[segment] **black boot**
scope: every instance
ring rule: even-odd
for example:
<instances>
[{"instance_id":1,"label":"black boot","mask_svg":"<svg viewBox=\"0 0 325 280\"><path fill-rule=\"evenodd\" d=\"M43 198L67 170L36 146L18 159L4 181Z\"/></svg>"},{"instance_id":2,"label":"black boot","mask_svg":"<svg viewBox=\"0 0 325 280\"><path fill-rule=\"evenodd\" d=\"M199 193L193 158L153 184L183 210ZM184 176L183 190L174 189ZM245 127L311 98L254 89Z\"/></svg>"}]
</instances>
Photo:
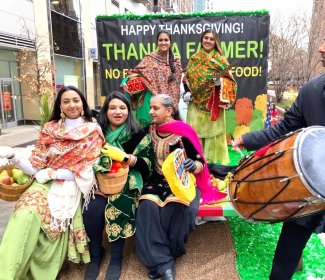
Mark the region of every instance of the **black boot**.
<instances>
[{"instance_id":1,"label":"black boot","mask_svg":"<svg viewBox=\"0 0 325 280\"><path fill-rule=\"evenodd\" d=\"M96 280L99 275L100 270L100 266L99 264L94 262L91 262L87 265L84 276L84 280Z\"/></svg>"},{"instance_id":2,"label":"black boot","mask_svg":"<svg viewBox=\"0 0 325 280\"><path fill-rule=\"evenodd\" d=\"M151 279L157 279L161 278L161 277L160 273L156 270L152 270L154 271L150 271L148 274L148 277Z\"/></svg>"},{"instance_id":3,"label":"black boot","mask_svg":"<svg viewBox=\"0 0 325 280\"><path fill-rule=\"evenodd\" d=\"M163 272L161 276L162 280L175 280L174 275L174 270L175 269L171 268Z\"/></svg>"},{"instance_id":4,"label":"black boot","mask_svg":"<svg viewBox=\"0 0 325 280\"><path fill-rule=\"evenodd\" d=\"M122 259L125 240L126 239L120 238L115 241L111 242L111 257L109 265L106 272L105 279L106 280L119 280L121 274L122 260Z\"/></svg>"},{"instance_id":5,"label":"black boot","mask_svg":"<svg viewBox=\"0 0 325 280\"><path fill-rule=\"evenodd\" d=\"M102 249L100 255L100 257L96 259L91 261L87 266L85 270L84 276L84 280L96 280L99 275L100 271L100 265L104 255L105 251L102 247Z\"/></svg>"}]
</instances>

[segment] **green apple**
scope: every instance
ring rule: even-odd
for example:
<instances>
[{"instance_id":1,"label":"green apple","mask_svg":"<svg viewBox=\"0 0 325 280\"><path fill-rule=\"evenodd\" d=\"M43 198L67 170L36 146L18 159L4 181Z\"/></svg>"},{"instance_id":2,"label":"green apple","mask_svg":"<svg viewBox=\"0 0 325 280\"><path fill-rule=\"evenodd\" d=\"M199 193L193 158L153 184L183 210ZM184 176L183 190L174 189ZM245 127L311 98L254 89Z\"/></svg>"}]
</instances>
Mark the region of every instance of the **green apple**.
<instances>
[{"instance_id":1,"label":"green apple","mask_svg":"<svg viewBox=\"0 0 325 280\"><path fill-rule=\"evenodd\" d=\"M17 179L18 177L23 175L24 174L23 171L19 170L21 169L13 168L12 171L12 176L17 183Z\"/></svg>"},{"instance_id":2,"label":"green apple","mask_svg":"<svg viewBox=\"0 0 325 280\"><path fill-rule=\"evenodd\" d=\"M18 180L16 180L19 185L22 185L28 183L30 181L30 177L28 175L24 174L23 174L16 179Z\"/></svg>"},{"instance_id":3,"label":"green apple","mask_svg":"<svg viewBox=\"0 0 325 280\"><path fill-rule=\"evenodd\" d=\"M24 172L19 169L14 169L16 168L12 169L13 177L16 182L20 185L22 185L28 183L30 181L30 177L27 175L23 173Z\"/></svg>"}]
</instances>

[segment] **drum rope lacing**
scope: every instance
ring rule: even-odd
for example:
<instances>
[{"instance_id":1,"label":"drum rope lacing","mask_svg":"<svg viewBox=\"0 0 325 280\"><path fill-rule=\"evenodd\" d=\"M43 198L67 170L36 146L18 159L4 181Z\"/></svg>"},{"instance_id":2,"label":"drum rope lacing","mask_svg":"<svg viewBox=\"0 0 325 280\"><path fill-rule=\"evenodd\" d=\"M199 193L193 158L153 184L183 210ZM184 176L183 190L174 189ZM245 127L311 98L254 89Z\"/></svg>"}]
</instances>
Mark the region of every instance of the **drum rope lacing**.
<instances>
[{"instance_id":1,"label":"drum rope lacing","mask_svg":"<svg viewBox=\"0 0 325 280\"><path fill-rule=\"evenodd\" d=\"M233 174L234 175L241 170L259 161L269 158L273 156L273 158L263 164L248 174L240 180L236 180L232 179L233 182L236 182L236 186L233 200L237 203L245 204L262 205L261 207L254 211L249 215L248 220L254 220L258 221L258 219L252 219L253 216L264 209L268 206L273 204L294 203L302 203L297 210L292 213L282 220L280 221L285 221L289 219L303 209L307 205L309 204L309 201L305 199L303 200L279 201L280 202L272 201L276 198L287 188L293 178L299 177L299 174L290 177L286 176L276 176L267 178L257 179L246 179L248 178L272 162L278 159L284 155L286 151L293 150L297 148L288 148L288 149L276 151L267 155L261 156L257 159L255 161L251 161L252 157L244 158L243 162L236 168ZM240 186L240 183L246 182L247 183L253 183L271 180L275 179L281 179L280 182L285 182L282 188L273 196L267 201L263 202L250 202L242 201L238 200L237 195L237 191Z\"/></svg>"}]
</instances>

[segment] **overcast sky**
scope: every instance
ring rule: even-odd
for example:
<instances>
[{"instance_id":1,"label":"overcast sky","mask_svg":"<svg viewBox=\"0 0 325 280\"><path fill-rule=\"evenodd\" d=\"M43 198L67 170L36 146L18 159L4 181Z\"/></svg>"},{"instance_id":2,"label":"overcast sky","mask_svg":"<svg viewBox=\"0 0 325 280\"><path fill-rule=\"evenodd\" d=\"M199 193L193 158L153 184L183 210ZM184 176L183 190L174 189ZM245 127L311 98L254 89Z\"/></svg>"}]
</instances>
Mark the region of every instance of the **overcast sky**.
<instances>
[{"instance_id":1,"label":"overcast sky","mask_svg":"<svg viewBox=\"0 0 325 280\"><path fill-rule=\"evenodd\" d=\"M310 15L312 10L313 0L214 0L215 11L225 11L229 10L236 11L247 11L254 10L265 9L269 11L272 18L272 14L279 13L285 16L285 14L293 12L299 12L303 11Z\"/></svg>"}]
</instances>

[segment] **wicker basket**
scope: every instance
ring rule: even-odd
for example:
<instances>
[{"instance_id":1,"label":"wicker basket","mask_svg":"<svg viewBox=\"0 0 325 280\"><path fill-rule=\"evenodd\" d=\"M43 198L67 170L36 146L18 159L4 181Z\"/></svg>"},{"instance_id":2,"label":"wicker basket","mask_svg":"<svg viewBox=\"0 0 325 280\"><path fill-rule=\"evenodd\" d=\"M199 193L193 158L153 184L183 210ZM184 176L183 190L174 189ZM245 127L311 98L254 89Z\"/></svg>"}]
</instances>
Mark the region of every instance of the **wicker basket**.
<instances>
[{"instance_id":1,"label":"wicker basket","mask_svg":"<svg viewBox=\"0 0 325 280\"><path fill-rule=\"evenodd\" d=\"M0 199L7 201L17 201L27 188L32 184L33 180L32 178L28 183L22 185L16 186L7 185L0 183ZM12 176L12 169L17 168L15 165L7 165L0 167L0 174L3 170L7 170L9 176Z\"/></svg>"},{"instance_id":2,"label":"wicker basket","mask_svg":"<svg viewBox=\"0 0 325 280\"><path fill-rule=\"evenodd\" d=\"M96 173L96 175L98 182L100 191L105 194L116 194L121 192L127 180L129 170L129 166L125 167L123 172L113 173L108 173L104 174L100 173Z\"/></svg>"}]
</instances>

